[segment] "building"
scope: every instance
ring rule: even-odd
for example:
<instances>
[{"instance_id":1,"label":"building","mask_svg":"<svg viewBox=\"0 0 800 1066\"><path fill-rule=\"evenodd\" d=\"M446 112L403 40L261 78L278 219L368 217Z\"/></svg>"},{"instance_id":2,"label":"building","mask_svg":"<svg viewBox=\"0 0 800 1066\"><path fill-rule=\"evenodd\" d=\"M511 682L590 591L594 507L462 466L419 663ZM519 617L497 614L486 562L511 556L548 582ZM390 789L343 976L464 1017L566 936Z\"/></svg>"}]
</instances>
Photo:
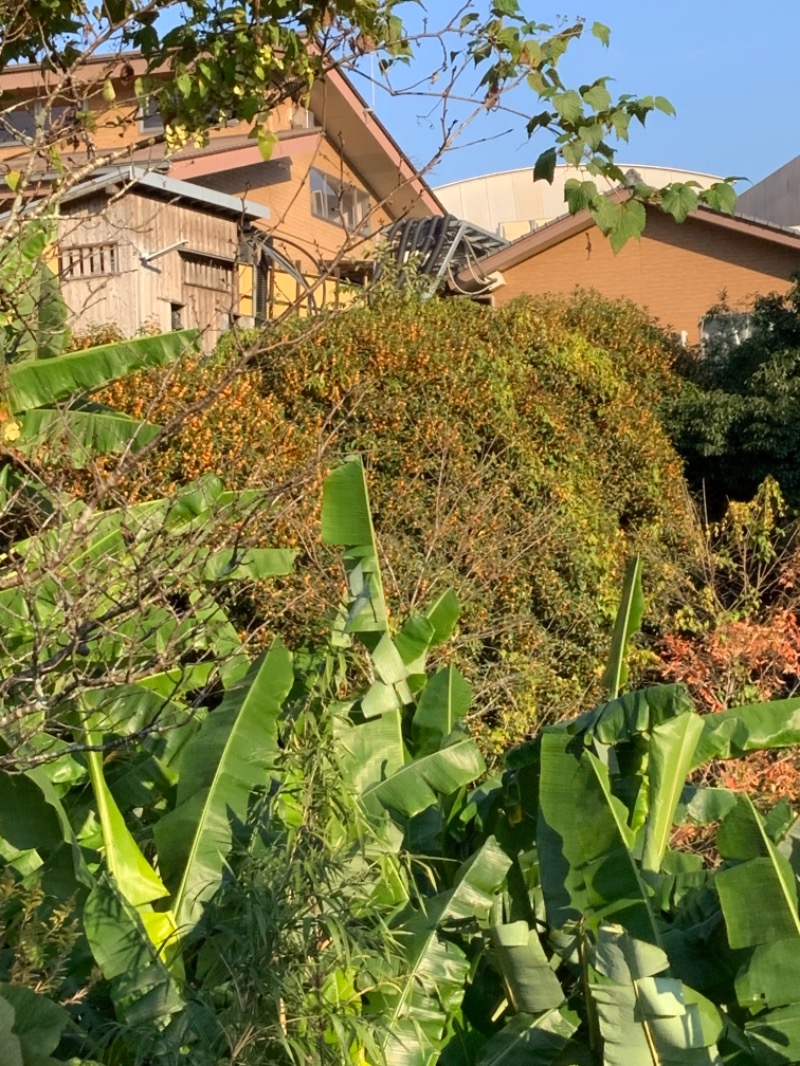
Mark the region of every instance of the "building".
<instances>
[{"instance_id":1,"label":"building","mask_svg":"<svg viewBox=\"0 0 800 1066\"><path fill-rule=\"evenodd\" d=\"M552 184L542 180L534 181L532 167L528 167L471 178L438 187L435 192L447 210L459 218L467 220L486 230L512 240L534 231L568 212L564 196L564 186L569 179L594 180L601 192L611 192L615 184L605 178L592 178L584 169L566 165L556 166ZM704 189L720 179L707 174L643 165L619 164L624 171L644 183L659 188L671 182L692 181Z\"/></svg>"},{"instance_id":2,"label":"building","mask_svg":"<svg viewBox=\"0 0 800 1066\"><path fill-rule=\"evenodd\" d=\"M500 305L522 294L572 291L577 287L593 288L610 299L627 297L647 309L666 327L681 335L686 343L698 344L707 311L722 301L734 312L748 311L756 295L789 290L792 275L800 269L800 233L776 225L728 215L700 206L681 225L657 208L648 205L646 227L640 239L629 241L617 255L597 228L588 210L555 220L480 260L479 268L487 282L481 284L470 271L459 274L457 288L490 292L493 303Z\"/></svg>"},{"instance_id":3,"label":"building","mask_svg":"<svg viewBox=\"0 0 800 1066\"><path fill-rule=\"evenodd\" d=\"M306 310L348 298L347 280L364 269L376 233L398 219L435 217L444 213L438 199L373 112L341 72L333 71L315 84L305 108L287 99L273 109L269 122L276 144L265 160L245 123L222 123L211 130L207 146L190 146L169 156L158 139L163 129L159 115L135 94L136 77L145 70L141 56L133 55L94 58L80 71L82 108L90 117L76 116L74 106L61 105L50 74L37 65L17 65L0 75L0 89L6 94L0 127L0 166L25 171L27 187L41 197L59 173L50 160L53 148L60 156L59 167L73 174L84 167L92 174L65 198L58 249L54 254L76 327L113 320L127 333L149 321L166 330L180 318L183 326L199 326L215 337L226 320L247 323L274 316L292 305Z\"/></svg>"},{"instance_id":4,"label":"building","mask_svg":"<svg viewBox=\"0 0 800 1066\"><path fill-rule=\"evenodd\" d=\"M763 219L788 227L800 227L800 156L793 159L740 195L737 206L737 212L752 217Z\"/></svg>"}]
</instances>

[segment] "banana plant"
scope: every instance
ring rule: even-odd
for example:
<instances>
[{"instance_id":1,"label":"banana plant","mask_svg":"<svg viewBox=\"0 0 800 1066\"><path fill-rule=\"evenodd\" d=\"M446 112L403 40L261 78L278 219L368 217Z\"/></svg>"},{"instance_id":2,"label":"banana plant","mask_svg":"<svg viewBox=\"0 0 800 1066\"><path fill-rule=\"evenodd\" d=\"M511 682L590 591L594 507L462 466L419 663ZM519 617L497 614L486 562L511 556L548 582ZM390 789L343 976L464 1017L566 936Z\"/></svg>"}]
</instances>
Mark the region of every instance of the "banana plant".
<instances>
[{"instance_id":1,"label":"banana plant","mask_svg":"<svg viewBox=\"0 0 800 1066\"><path fill-rule=\"evenodd\" d=\"M75 466L84 466L93 456L138 448L155 436L160 428L129 417L90 400L91 394L135 370L168 365L187 353L198 351L198 332L190 330L137 338L65 353L68 312L56 278L45 259L55 239L55 226L48 220L31 220L24 224L19 235L0 250L0 363L4 367L0 392L0 443L28 456L66 452Z\"/></svg>"}]
</instances>

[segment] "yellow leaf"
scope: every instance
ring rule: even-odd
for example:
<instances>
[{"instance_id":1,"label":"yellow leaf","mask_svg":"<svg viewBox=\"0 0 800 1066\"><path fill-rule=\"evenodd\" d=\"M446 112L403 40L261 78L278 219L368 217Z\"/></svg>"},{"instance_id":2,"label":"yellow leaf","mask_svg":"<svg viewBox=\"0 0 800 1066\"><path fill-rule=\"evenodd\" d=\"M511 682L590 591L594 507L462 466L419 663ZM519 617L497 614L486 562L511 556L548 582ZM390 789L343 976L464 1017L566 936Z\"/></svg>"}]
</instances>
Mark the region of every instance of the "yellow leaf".
<instances>
[{"instance_id":1,"label":"yellow leaf","mask_svg":"<svg viewBox=\"0 0 800 1066\"><path fill-rule=\"evenodd\" d=\"M12 420L2 424L2 440L5 442L12 442L17 440L20 436L21 432L21 428L18 422Z\"/></svg>"}]
</instances>

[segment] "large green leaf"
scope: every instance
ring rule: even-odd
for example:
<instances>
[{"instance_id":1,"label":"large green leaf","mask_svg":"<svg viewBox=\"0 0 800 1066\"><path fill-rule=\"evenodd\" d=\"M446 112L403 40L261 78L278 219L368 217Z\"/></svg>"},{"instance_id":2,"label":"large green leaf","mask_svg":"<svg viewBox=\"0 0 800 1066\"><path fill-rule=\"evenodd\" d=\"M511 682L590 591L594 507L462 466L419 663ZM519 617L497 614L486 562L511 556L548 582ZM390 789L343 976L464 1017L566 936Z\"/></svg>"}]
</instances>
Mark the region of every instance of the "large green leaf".
<instances>
[{"instance_id":1,"label":"large green leaf","mask_svg":"<svg viewBox=\"0 0 800 1066\"><path fill-rule=\"evenodd\" d=\"M616 619L612 640L611 652L602 683L609 699L615 699L627 678L628 672L625 663L625 656L628 640L639 630L644 612L644 602L641 583L642 564L640 556L636 556L630 561L625 575L621 600Z\"/></svg>"},{"instance_id":2,"label":"large green leaf","mask_svg":"<svg viewBox=\"0 0 800 1066\"><path fill-rule=\"evenodd\" d=\"M648 798L648 813L644 828L644 848L641 865L643 871L655 874L660 870L662 860L667 849L677 809L699 737L703 732L703 720L695 713L688 713L659 724L652 730L647 768Z\"/></svg>"},{"instance_id":3,"label":"large green leaf","mask_svg":"<svg viewBox=\"0 0 800 1066\"><path fill-rule=\"evenodd\" d=\"M219 582L231 580L259 580L286 575L292 572L298 552L292 549L247 548L240 550L229 548L214 553L207 558L203 570L203 578L208 581Z\"/></svg>"},{"instance_id":4,"label":"large green leaf","mask_svg":"<svg viewBox=\"0 0 800 1066\"><path fill-rule=\"evenodd\" d=\"M472 688L454 666L448 665L429 678L418 700L412 723L412 730L415 753L419 756L439 749L468 711L472 697Z\"/></svg>"},{"instance_id":5,"label":"large green leaf","mask_svg":"<svg viewBox=\"0 0 800 1066\"><path fill-rule=\"evenodd\" d=\"M478 1061L478 1066L549 1066L564 1061L562 1055L578 1027L577 1015L558 1010L549 1010L535 1017L527 1014L517 1014L497 1033L487 1042Z\"/></svg>"},{"instance_id":6,"label":"large green leaf","mask_svg":"<svg viewBox=\"0 0 800 1066\"><path fill-rule=\"evenodd\" d=\"M103 757L100 751L94 750L86 753L97 812L102 831L105 864L111 878L130 905L137 908L168 896L168 891L158 875L145 858L129 830L105 780L103 769ZM100 737L89 735L86 743L96 745Z\"/></svg>"},{"instance_id":7,"label":"large green leaf","mask_svg":"<svg viewBox=\"0 0 800 1066\"><path fill-rule=\"evenodd\" d=\"M180 754L176 808L157 823L154 830L163 877L173 891L173 909L180 931L194 927L202 913L202 904L212 896L219 885L232 838L232 819L245 820L252 790L267 785L278 747L277 724L282 705L293 684L292 659L278 639L242 682L227 691L221 705L210 714Z\"/></svg>"},{"instance_id":8,"label":"large green leaf","mask_svg":"<svg viewBox=\"0 0 800 1066\"><path fill-rule=\"evenodd\" d=\"M402 922L396 929L397 941L403 952L403 967L393 978L385 983L380 994L370 1005L370 1013L374 1012L376 1026L384 1039L387 1066L428 1066L443 1047L447 1025L459 1012L471 963L462 948L447 936L448 927L487 919L497 894L503 886L511 861L495 839L490 837L459 872L453 889L428 902L425 910Z\"/></svg>"},{"instance_id":9,"label":"large green leaf","mask_svg":"<svg viewBox=\"0 0 800 1066\"><path fill-rule=\"evenodd\" d=\"M526 921L520 920L513 923L491 926L490 937L494 958L504 981L508 998L514 1012L533 1015L559 1007L564 1001L565 997L559 981L551 968L535 929L531 929Z\"/></svg>"},{"instance_id":10,"label":"large green leaf","mask_svg":"<svg viewBox=\"0 0 800 1066\"><path fill-rule=\"evenodd\" d=\"M475 741L471 737L462 736L438 751L408 760L391 775L380 780L373 780L362 793L366 802L377 800L386 808L410 817L420 813L437 802L440 796L448 796L478 778L485 769L483 758Z\"/></svg>"},{"instance_id":11,"label":"large green leaf","mask_svg":"<svg viewBox=\"0 0 800 1066\"><path fill-rule=\"evenodd\" d=\"M0 998L0 1061L6 1066L25 1066L22 1055L22 1047L18 1036L14 1034L13 1030L15 1018L14 1008L4 998Z\"/></svg>"},{"instance_id":12,"label":"large green leaf","mask_svg":"<svg viewBox=\"0 0 800 1066\"><path fill-rule=\"evenodd\" d=\"M68 399L78 394L90 393L116 380L137 369L167 365L197 345L198 333L194 329L100 346L43 360L30 360L8 366L9 401L13 412L22 412Z\"/></svg>"},{"instance_id":13,"label":"large green leaf","mask_svg":"<svg viewBox=\"0 0 800 1066\"><path fill-rule=\"evenodd\" d=\"M9 1006L13 1011L12 1033L18 1043L22 1066L58 1066L57 1060L50 1056L57 1049L63 1033L70 1023L70 1016L59 1004L27 987L2 983L0 987L0 998L4 1006ZM10 1064L14 1064L16 1051L8 1037L8 1033L3 1034L3 1016L8 1021L8 1013L5 1009L0 1016L0 1050L5 1036L8 1047ZM1 1058L3 1066L8 1066L6 1059Z\"/></svg>"},{"instance_id":14,"label":"large green leaf","mask_svg":"<svg viewBox=\"0 0 800 1066\"><path fill-rule=\"evenodd\" d=\"M638 942L619 926L602 924L599 930L592 960L598 976L590 985L590 993L596 1007L603 1041L603 1066L659 1066L666 1063L682 1066L723 1066L716 1045L722 1030L722 1016L710 1002L675 979L663 975L670 965L665 953L652 944Z\"/></svg>"},{"instance_id":15,"label":"large green leaf","mask_svg":"<svg viewBox=\"0 0 800 1066\"><path fill-rule=\"evenodd\" d=\"M800 744L800 698L747 705L703 716L704 730L696 749L692 764L693 768L698 767L713 759L726 759L736 757L750 751L775 749Z\"/></svg>"},{"instance_id":16,"label":"large green leaf","mask_svg":"<svg viewBox=\"0 0 800 1066\"><path fill-rule=\"evenodd\" d=\"M375 646L379 635L387 630L386 608L376 544L363 465L359 459L351 458L331 473L323 484L322 536L323 542L344 548L342 557L347 575L349 594L348 607L340 612L334 631L340 641L346 641L349 634L357 635L371 647Z\"/></svg>"},{"instance_id":17,"label":"large green leaf","mask_svg":"<svg viewBox=\"0 0 800 1066\"><path fill-rule=\"evenodd\" d=\"M150 932L145 929L141 915L122 894L118 886L102 873L83 907L83 925L92 953L103 975L111 983L112 995L120 1019L134 1025L165 1024L171 1015L183 1009L184 1003L179 985L163 960Z\"/></svg>"},{"instance_id":18,"label":"large green leaf","mask_svg":"<svg viewBox=\"0 0 800 1066\"><path fill-rule=\"evenodd\" d=\"M757 1066L793 1066L800 1061L800 1006L795 1005L771 1011L745 1024L745 1033Z\"/></svg>"},{"instance_id":19,"label":"large green leaf","mask_svg":"<svg viewBox=\"0 0 800 1066\"><path fill-rule=\"evenodd\" d=\"M627 823L627 812L620 800L612 794L607 768L593 755L581 747L580 741L559 730L546 730L542 736L539 823L537 837L545 902L550 925L561 926L568 920L582 918L592 927L604 920L614 920L640 940L658 943L658 935L648 893L633 855L634 835Z\"/></svg>"},{"instance_id":20,"label":"large green leaf","mask_svg":"<svg viewBox=\"0 0 800 1066\"><path fill-rule=\"evenodd\" d=\"M95 456L121 452L128 448L135 450L154 438L159 431L158 427L115 412L83 409L56 409L44 407L27 411L21 419L21 434L16 446L25 453L46 443L57 448L62 445L69 453L72 463L78 467L84 466Z\"/></svg>"},{"instance_id":21,"label":"large green leaf","mask_svg":"<svg viewBox=\"0 0 800 1066\"><path fill-rule=\"evenodd\" d=\"M800 921L795 876L787 860L778 850L766 833L762 819L747 796L742 796L738 806L727 816L720 833L727 854L745 854L752 846L757 856L718 871L716 882L731 948L748 948L787 939L800 940ZM735 835L729 831L727 845L724 830L730 823L737 829Z\"/></svg>"}]
</instances>

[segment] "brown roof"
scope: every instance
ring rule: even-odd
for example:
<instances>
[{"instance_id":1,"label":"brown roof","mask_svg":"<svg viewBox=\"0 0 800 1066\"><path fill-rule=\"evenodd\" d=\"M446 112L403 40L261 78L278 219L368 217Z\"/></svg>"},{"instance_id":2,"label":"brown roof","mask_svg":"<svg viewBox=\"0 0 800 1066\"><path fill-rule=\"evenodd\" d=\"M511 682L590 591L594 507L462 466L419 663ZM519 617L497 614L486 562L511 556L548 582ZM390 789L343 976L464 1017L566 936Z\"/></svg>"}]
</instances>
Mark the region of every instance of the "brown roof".
<instances>
[{"instance_id":1,"label":"brown roof","mask_svg":"<svg viewBox=\"0 0 800 1066\"><path fill-rule=\"evenodd\" d=\"M596 225L587 208L573 215L565 215L513 241L506 247L479 260L481 271L486 274L511 268ZM685 224L704 224L732 231L742 236L764 240L800 251L800 234L792 229L764 221L740 216L733 216L702 205L687 216ZM619 202L631 196L626 188L609 193L609 197ZM457 280L465 283L470 280L471 275L459 276ZM656 207L645 205L647 210L654 211Z\"/></svg>"},{"instance_id":2,"label":"brown roof","mask_svg":"<svg viewBox=\"0 0 800 1066\"><path fill-rule=\"evenodd\" d=\"M439 199L367 102L338 68L332 68L312 87L311 108L317 118L323 120L324 132L347 158L348 162L380 200L385 201L394 217L440 215L447 213ZM0 74L0 91L34 90L63 75L59 72L53 74L35 63L12 65ZM131 52L86 58L86 67L100 69L102 76L129 78L144 72L146 64L141 54ZM234 147L233 138L220 138L204 152L212 156ZM124 157L127 162L138 162L154 156L153 148L134 149ZM282 146L275 156L290 154L289 146ZM195 153L181 153L181 158L191 158ZM228 164L220 161L222 167L229 169Z\"/></svg>"}]
</instances>

